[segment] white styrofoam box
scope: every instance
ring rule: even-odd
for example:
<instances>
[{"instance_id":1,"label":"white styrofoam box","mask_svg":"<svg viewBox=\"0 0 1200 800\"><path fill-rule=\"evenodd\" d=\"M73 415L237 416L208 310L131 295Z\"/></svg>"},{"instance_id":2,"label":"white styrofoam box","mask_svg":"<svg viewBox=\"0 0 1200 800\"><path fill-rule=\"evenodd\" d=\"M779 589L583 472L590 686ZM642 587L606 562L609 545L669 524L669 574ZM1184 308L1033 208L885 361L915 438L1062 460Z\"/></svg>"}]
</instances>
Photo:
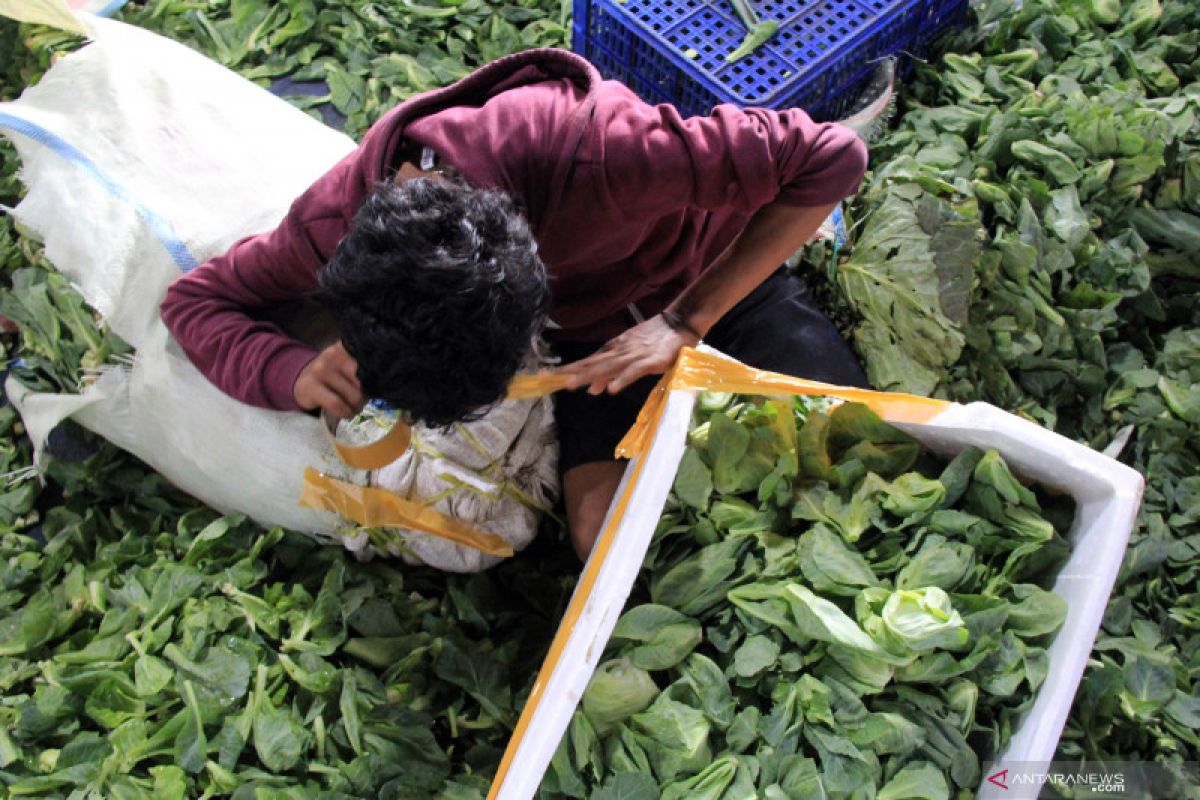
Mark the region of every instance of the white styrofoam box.
<instances>
[{"instance_id":1,"label":"white styrofoam box","mask_svg":"<svg viewBox=\"0 0 1200 800\"><path fill-rule=\"evenodd\" d=\"M924 424L893 422L931 450L950 457L970 445L998 450L1018 475L1074 497L1078 508L1068 536L1072 553L1056 580L1053 591L1067 601L1068 614L1049 651L1051 670L1036 699L990 774L1009 765L1051 762L1132 531L1143 488L1142 475L1108 457L986 403L947 404L945 410ZM694 397L692 390L678 389L670 392L650 449L630 463L556 639L491 790L488 800L526 800L533 797L601 656L613 628L626 603L670 489L686 443ZM988 783L984 774L979 798L1033 799L1038 794L1036 785L1002 787Z\"/></svg>"},{"instance_id":2,"label":"white styrofoam box","mask_svg":"<svg viewBox=\"0 0 1200 800\"><path fill-rule=\"evenodd\" d=\"M975 403L964 406L955 405L925 425L896 424L934 451L950 455L969 445L998 450L1017 475L1074 497L1077 513L1067 537L1072 553L1055 580L1053 591L1067 602L1067 618L1048 650L1051 668L1033 704L1002 754L995 758L992 774L1012 764L1024 769L1053 760L1061 732L1069 712L1119 570L1140 503L1144 482L1140 473L1089 448L987 404ZM1035 784L1001 786L987 782L985 775L978 794L979 800L1036 798L1040 787Z\"/></svg>"}]
</instances>

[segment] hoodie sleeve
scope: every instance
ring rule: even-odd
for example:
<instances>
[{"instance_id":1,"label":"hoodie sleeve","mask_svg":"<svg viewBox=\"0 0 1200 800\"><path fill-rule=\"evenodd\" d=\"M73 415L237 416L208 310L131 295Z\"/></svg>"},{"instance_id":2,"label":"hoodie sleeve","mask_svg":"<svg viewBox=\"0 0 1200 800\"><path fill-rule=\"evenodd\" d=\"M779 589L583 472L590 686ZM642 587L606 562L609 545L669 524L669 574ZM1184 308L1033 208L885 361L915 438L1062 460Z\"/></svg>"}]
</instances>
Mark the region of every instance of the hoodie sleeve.
<instances>
[{"instance_id":1,"label":"hoodie sleeve","mask_svg":"<svg viewBox=\"0 0 1200 800\"><path fill-rule=\"evenodd\" d=\"M222 391L250 405L281 410L298 409L291 390L300 372L318 353L313 347L290 337L275 324L252 318L251 310L310 295L317 289L317 274L345 232L346 224L340 212L334 213L347 164L344 160L299 197L276 229L240 240L225 252L176 280L168 289L160 308L165 325L194 365Z\"/></svg>"},{"instance_id":2,"label":"hoodie sleeve","mask_svg":"<svg viewBox=\"0 0 1200 800\"><path fill-rule=\"evenodd\" d=\"M613 103L604 126L599 157L609 202L624 215L659 216L665 211L688 207L709 209L732 208L748 214L776 200L792 205L813 207L833 203L855 193L866 170L867 148L852 130L836 123L816 123L801 109L781 111L720 105L707 117L682 118L672 105L653 106L629 99Z\"/></svg>"}]
</instances>

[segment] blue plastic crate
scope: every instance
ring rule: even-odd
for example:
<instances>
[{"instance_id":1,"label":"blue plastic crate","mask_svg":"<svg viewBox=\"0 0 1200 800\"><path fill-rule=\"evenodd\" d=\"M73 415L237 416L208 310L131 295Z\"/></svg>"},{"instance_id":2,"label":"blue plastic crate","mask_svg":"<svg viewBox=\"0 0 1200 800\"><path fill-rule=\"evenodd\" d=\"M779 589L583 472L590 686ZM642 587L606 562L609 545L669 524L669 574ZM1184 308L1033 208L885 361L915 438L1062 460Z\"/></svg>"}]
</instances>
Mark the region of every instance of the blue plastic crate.
<instances>
[{"instance_id":1,"label":"blue plastic crate","mask_svg":"<svg viewBox=\"0 0 1200 800\"><path fill-rule=\"evenodd\" d=\"M758 0L752 3L761 18L779 20L780 30L754 53L732 64L724 60L741 43L746 31L727 0L574 0L573 49L593 62L604 76L622 81L647 101L673 103L686 116L708 114L714 105L725 102L776 109L802 107L817 119L835 119L850 108L864 79L869 76L877 59L900 53L915 53L934 35L965 19L968 0Z\"/></svg>"}]
</instances>

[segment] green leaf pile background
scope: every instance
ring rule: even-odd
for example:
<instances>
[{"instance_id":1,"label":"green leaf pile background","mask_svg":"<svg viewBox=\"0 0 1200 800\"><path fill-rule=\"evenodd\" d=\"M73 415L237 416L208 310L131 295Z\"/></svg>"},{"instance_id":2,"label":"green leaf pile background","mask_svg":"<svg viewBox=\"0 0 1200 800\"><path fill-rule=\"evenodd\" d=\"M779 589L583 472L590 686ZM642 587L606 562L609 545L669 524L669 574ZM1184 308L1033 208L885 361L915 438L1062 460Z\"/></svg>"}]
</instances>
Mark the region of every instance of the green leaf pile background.
<instances>
[{"instance_id":1,"label":"green leaf pile background","mask_svg":"<svg viewBox=\"0 0 1200 800\"><path fill-rule=\"evenodd\" d=\"M1200 537L1200 7L1187 0L1027 0L1022 10L991 0L976 10L970 27L908 78L891 128L872 148L873 172L850 210L856 247L839 263L810 269L836 317L846 323L877 385L989 401L1098 448L1123 440L1120 458L1147 475L1146 503L1060 747L1060 757L1200 761L1200 607L1196 595ZM128 457L72 428L64 435L97 450L84 461L51 460L45 487L30 479L30 454L17 418L0 410L0 696L0 780L10 794L89 797L481 797L569 592L577 569L559 530L550 526L531 551L488 575L465 578L372 564L234 519L220 521ZM393 103L515 49L566 43L569 8L565 3L468 0L372 3L162 0L128 5L121 18L183 41L263 85L283 76L328 81L329 94L292 99L315 115L327 103L355 137ZM0 312L22 328L1 338L10 371L34 387L75 389L86 369L127 355L5 216L0 216ZM0 98L14 97L76 40L58 32L0 21ZM0 143L0 205L14 205L21 191L12 147ZM644 797L647 788L622 775L605 797ZM746 651L744 671L769 654Z\"/></svg>"},{"instance_id":2,"label":"green leaf pile background","mask_svg":"<svg viewBox=\"0 0 1200 800\"><path fill-rule=\"evenodd\" d=\"M874 383L882 388L928 391L959 401L986 400L1101 450L1115 441L1121 459L1147 476L1145 503L1060 748L1061 758L1185 761L1200 760L1200 602L1196 591L1200 550L1200 6L1186 1L1035 0L1014 13L1008 2L987 2L977 10L977 24L951 43L952 51L914 71L892 129L872 147L873 170L859 208L858 248L831 275L843 293L832 301L850 306L856 340ZM874 267L882 260L875 248L936 263L918 274L927 288L884 296L855 286L860 266ZM970 307L956 320L958 269L968 246ZM918 325L903 304L915 296L925 302ZM945 236L946 225L974 227L975 238ZM928 349L932 331L943 331L945 347ZM912 237L925 237L928 246L909 247Z\"/></svg>"}]
</instances>

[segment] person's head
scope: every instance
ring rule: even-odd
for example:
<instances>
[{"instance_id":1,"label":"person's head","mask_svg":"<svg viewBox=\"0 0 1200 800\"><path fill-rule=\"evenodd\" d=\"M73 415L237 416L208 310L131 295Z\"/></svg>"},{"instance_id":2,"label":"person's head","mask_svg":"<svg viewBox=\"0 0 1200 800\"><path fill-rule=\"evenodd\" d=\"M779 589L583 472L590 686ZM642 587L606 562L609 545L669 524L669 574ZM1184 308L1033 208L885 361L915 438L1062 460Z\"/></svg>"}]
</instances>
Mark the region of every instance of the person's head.
<instances>
[{"instance_id":1,"label":"person's head","mask_svg":"<svg viewBox=\"0 0 1200 800\"><path fill-rule=\"evenodd\" d=\"M501 398L543 325L548 301L547 277L527 223L504 193L473 188L462 182L417 178L400 184L382 184L368 197L328 265L319 272L320 300L340 328L343 344L357 362L364 395L383 400L407 413L412 420L436 427L475 417Z\"/></svg>"}]
</instances>

